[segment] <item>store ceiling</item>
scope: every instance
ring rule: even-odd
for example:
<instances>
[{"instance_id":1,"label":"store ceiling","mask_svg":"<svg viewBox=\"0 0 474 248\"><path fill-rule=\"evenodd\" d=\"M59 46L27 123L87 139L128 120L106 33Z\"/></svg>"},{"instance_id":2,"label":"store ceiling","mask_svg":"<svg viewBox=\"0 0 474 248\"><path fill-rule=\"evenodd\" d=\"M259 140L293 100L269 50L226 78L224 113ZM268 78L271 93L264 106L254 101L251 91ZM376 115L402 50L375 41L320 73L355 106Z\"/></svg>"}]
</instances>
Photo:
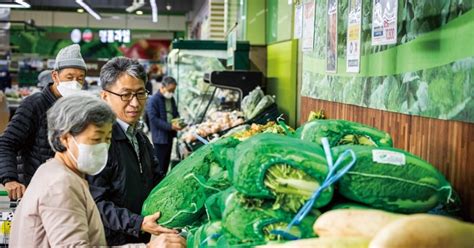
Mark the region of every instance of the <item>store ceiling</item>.
<instances>
[{"instance_id":1,"label":"store ceiling","mask_svg":"<svg viewBox=\"0 0 474 248\"><path fill-rule=\"evenodd\" d=\"M73 0L26 0L26 2L30 3L33 10L47 10L76 11L80 6ZM133 0L86 0L85 2L96 11L101 12L125 13L125 9L133 4ZM193 0L156 0L159 15L168 13L173 14L185 14L191 11L193 7ZM145 14L149 14L151 11L150 1L146 0L144 5L141 9ZM167 10L167 5L171 6L171 10Z\"/></svg>"}]
</instances>

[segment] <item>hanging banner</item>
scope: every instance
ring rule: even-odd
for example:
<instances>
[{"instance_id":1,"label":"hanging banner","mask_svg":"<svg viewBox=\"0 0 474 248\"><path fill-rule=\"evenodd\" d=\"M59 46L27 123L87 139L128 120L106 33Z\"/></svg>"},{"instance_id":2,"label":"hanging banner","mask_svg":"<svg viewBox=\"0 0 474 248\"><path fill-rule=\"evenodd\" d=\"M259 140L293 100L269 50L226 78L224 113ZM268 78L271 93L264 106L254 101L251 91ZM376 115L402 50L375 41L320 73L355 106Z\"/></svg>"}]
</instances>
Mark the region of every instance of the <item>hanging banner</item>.
<instances>
[{"instance_id":1,"label":"hanging banner","mask_svg":"<svg viewBox=\"0 0 474 248\"><path fill-rule=\"evenodd\" d=\"M303 26L303 5L301 4L299 4L295 6L295 14L294 33L294 38L297 39L301 39Z\"/></svg>"},{"instance_id":2,"label":"hanging banner","mask_svg":"<svg viewBox=\"0 0 474 248\"><path fill-rule=\"evenodd\" d=\"M314 42L314 30L315 4L314 0L311 0L304 3L303 14L303 32L302 37L303 41L302 48L303 52L311 51L313 50Z\"/></svg>"},{"instance_id":3,"label":"hanging banner","mask_svg":"<svg viewBox=\"0 0 474 248\"><path fill-rule=\"evenodd\" d=\"M372 45L381 45L396 44L397 40L397 22L398 4L398 0L373 0L372 25Z\"/></svg>"},{"instance_id":4,"label":"hanging banner","mask_svg":"<svg viewBox=\"0 0 474 248\"><path fill-rule=\"evenodd\" d=\"M360 53L361 31L361 22L362 4L362 0L350 0L349 3L348 28L347 35L347 45L346 50L347 48L346 64L347 72L358 73L360 70Z\"/></svg>"},{"instance_id":5,"label":"hanging banner","mask_svg":"<svg viewBox=\"0 0 474 248\"><path fill-rule=\"evenodd\" d=\"M327 3L328 8L327 11L327 38L326 69L327 72L337 72L337 8L338 4L337 0L328 0Z\"/></svg>"}]
</instances>

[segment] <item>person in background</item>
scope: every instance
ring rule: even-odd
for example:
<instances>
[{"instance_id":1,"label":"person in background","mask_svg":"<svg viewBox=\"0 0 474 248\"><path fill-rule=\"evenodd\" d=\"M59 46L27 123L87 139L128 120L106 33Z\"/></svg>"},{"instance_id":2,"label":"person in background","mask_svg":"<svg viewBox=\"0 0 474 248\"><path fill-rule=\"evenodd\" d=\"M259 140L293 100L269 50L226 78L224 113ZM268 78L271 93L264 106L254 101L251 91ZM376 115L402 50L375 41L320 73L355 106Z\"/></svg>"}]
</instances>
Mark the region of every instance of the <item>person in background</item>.
<instances>
[{"instance_id":1,"label":"person in background","mask_svg":"<svg viewBox=\"0 0 474 248\"><path fill-rule=\"evenodd\" d=\"M147 76L148 79L145 87L147 91L153 94L153 90L154 86L155 85L162 81L163 75L162 76L162 71L160 66L156 64L154 64L149 67L148 71ZM150 129L150 125L148 115L147 117L147 112L145 111L143 116L143 120L146 125L148 131Z\"/></svg>"},{"instance_id":2,"label":"person in background","mask_svg":"<svg viewBox=\"0 0 474 248\"><path fill-rule=\"evenodd\" d=\"M147 242L150 238L150 234L158 235L164 233L174 234L178 231L162 227L157 223L160 213L147 216L140 216L143 203L155 185L157 185L163 176L154 157L152 145L141 130L139 121L144 109L147 100L148 94L145 88L146 74L144 67L135 60L123 57L117 57L108 61L101 69L100 78L102 90L101 97L112 109L116 115L116 120L112 128L112 138L106 167L102 172L94 176L87 176L91 193L99 209L105 230L108 245L122 245L128 243L136 243Z\"/></svg>"},{"instance_id":3,"label":"person in background","mask_svg":"<svg viewBox=\"0 0 474 248\"><path fill-rule=\"evenodd\" d=\"M5 95L1 90L0 93L0 136L2 135L9 121L10 116L10 112L7 99Z\"/></svg>"},{"instance_id":4,"label":"person in background","mask_svg":"<svg viewBox=\"0 0 474 248\"><path fill-rule=\"evenodd\" d=\"M90 194L85 175L94 175L103 170L106 164L115 116L109 106L98 98L88 95L78 95L60 99L48 112L48 141L55 153L54 157L39 167L32 179L30 185L15 212L10 236L9 247L107 247L104 229L99 212ZM183 247L184 241L178 234L159 237L147 245L151 247L165 247L173 245L177 247ZM133 247L145 247L145 244L134 244Z\"/></svg>"},{"instance_id":5,"label":"person in background","mask_svg":"<svg viewBox=\"0 0 474 248\"><path fill-rule=\"evenodd\" d=\"M53 82L52 75L51 77L52 71L53 70L43 70L38 76L38 80L37 87L41 89L42 89L46 88L49 84Z\"/></svg>"},{"instance_id":6,"label":"person in background","mask_svg":"<svg viewBox=\"0 0 474 248\"><path fill-rule=\"evenodd\" d=\"M176 137L177 131L181 130L180 125L172 122L172 120L179 117L175 100L173 96L176 89L177 83L173 77L166 77L162 79L161 87L150 99L147 105L146 110L150 123L150 128L152 135L152 139L155 150L155 154L159 161L161 173L167 174L169 166L172 149L173 138Z\"/></svg>"},{"instance_id":7,"label":"person in background","mask_svg":"<svg viewBox=\"0 0 474 248\"><path fill-rule=\"evenodd\" d=\"M40 92L31 95L24 99L16 111L5 132L0 138L0 181L5 187L10 199L15 200L21 198L33 175L40 165L55 155L47 141L47 130L46 111L62 96L67 96L79 92L85 77L86 71L86 65L80 53L80 47L76 44L66 47L60 50L56 58L54 69L51 74L53 81ZM22 167L17 169L17 155L21 156Z\"/></svg>"},{"instance_id":8,"label":"person in background","mask_svg":"<svg viewBox=\"0 0 474 248\"><path fill-rule=\"evenodd\" d=\"M12 80L10 73L7 67L5 67L3 71L2 69L0 72L0 91L5 91L5 89L10 88L11 88Z\"/></svg>"}]
</instances>

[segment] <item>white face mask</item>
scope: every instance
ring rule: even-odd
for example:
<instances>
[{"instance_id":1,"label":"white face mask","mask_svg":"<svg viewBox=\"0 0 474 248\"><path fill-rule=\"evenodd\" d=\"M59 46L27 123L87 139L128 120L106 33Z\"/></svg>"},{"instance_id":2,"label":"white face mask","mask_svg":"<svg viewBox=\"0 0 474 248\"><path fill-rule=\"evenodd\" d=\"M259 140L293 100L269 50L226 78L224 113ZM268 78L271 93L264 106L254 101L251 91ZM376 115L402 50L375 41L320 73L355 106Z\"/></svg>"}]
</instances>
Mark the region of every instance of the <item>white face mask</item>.
<instances>
[{"instance_id":1,"label":"white face mask","mask_svg":"<svg viewBox=\"0 0 474 248\"><path fill-rule=\"evenodd\" d=\"M74 156L69 149L67 150L72 159L76 162L78 170L83 173L90 175L96 175L100 173L105 167L108 159L108 154L109 144L105 143L101 143L93 145L81 144L77 143L73 136L73 140L76 145L78 149L78 155L77 160Z\"/></svg>"},{"instance_id":2,"label":"white face mask","mask_svg":"<svg viewBox=\"0 0 474 248\"><path fill-rule=\"evenodd\" d=\"M70 96L76 94L80 92L82 88L82 85L78 82L74 80L70 81L62 81L58 84L57 88L60 94L64 97Z\"/></svg>"},{"instance_id":3,"label":"white face mask","mask_svg":"<svg viewBox=\"0 0 474 248\"><path fill-rule=\"evenodd\" d=\"M165 92L164 94L163 92L163 96L168 99L169 99L173 98L174 94L169 92Z\"/></svg>"}]
</instances>

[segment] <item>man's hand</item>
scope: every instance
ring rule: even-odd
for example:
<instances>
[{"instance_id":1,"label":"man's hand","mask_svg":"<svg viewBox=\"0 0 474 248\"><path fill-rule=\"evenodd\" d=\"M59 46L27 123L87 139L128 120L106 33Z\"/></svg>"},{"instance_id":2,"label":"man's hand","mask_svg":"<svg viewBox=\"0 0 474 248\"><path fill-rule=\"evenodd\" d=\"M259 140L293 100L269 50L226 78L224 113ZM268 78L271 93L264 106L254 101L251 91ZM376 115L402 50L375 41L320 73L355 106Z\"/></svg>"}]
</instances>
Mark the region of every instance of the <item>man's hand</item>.
<instances>
[{"instance_id":1,"label":"man's hand","mask_svg":"<svg viewBox=\"0 0 474 248\"><path fill-rule=\"evenodd\" d=\"M6 183L5 183L4 187L7 192L10 199L13 200L17 200L23 196L26 189L25 185L15 181L11 181Z\"/></svg>"},{"instance_id":2,"label":"man's hand","mask_svg":"<svg viewBox=\"0 0 474 248\"><path fill-rule=\"evenodd\" d=\"M177 131L178 131L182 130L181 126L177 123L172 123L172 130Z\"/></svg>"},{"instance_id":3,"label":"man's hand","mask_svg":"<svg viewBox=\"0 0 474 248\"><path fill-rule=\"evenodd\" d=\"M178 234L173 234L165 233L167 234L162 234L153 239L147 244L147 248L186 248L186 240Z\"/></svg>"},{"instance_id":4,"label":"man's hand","mask_svg":"<svg viewBox=\"0 0 474 248\"><path fill-rule=\"evenodd\" d=\"M155 213L155 214L144 217L144 219L141 226L141 230L148 233L155 235L166 234L166 233L171 234L176 234L179 232L176 230L170 229L160 226L160 225L156 223L160 216L160 212Z\"/></svg>"}]
</instances>

